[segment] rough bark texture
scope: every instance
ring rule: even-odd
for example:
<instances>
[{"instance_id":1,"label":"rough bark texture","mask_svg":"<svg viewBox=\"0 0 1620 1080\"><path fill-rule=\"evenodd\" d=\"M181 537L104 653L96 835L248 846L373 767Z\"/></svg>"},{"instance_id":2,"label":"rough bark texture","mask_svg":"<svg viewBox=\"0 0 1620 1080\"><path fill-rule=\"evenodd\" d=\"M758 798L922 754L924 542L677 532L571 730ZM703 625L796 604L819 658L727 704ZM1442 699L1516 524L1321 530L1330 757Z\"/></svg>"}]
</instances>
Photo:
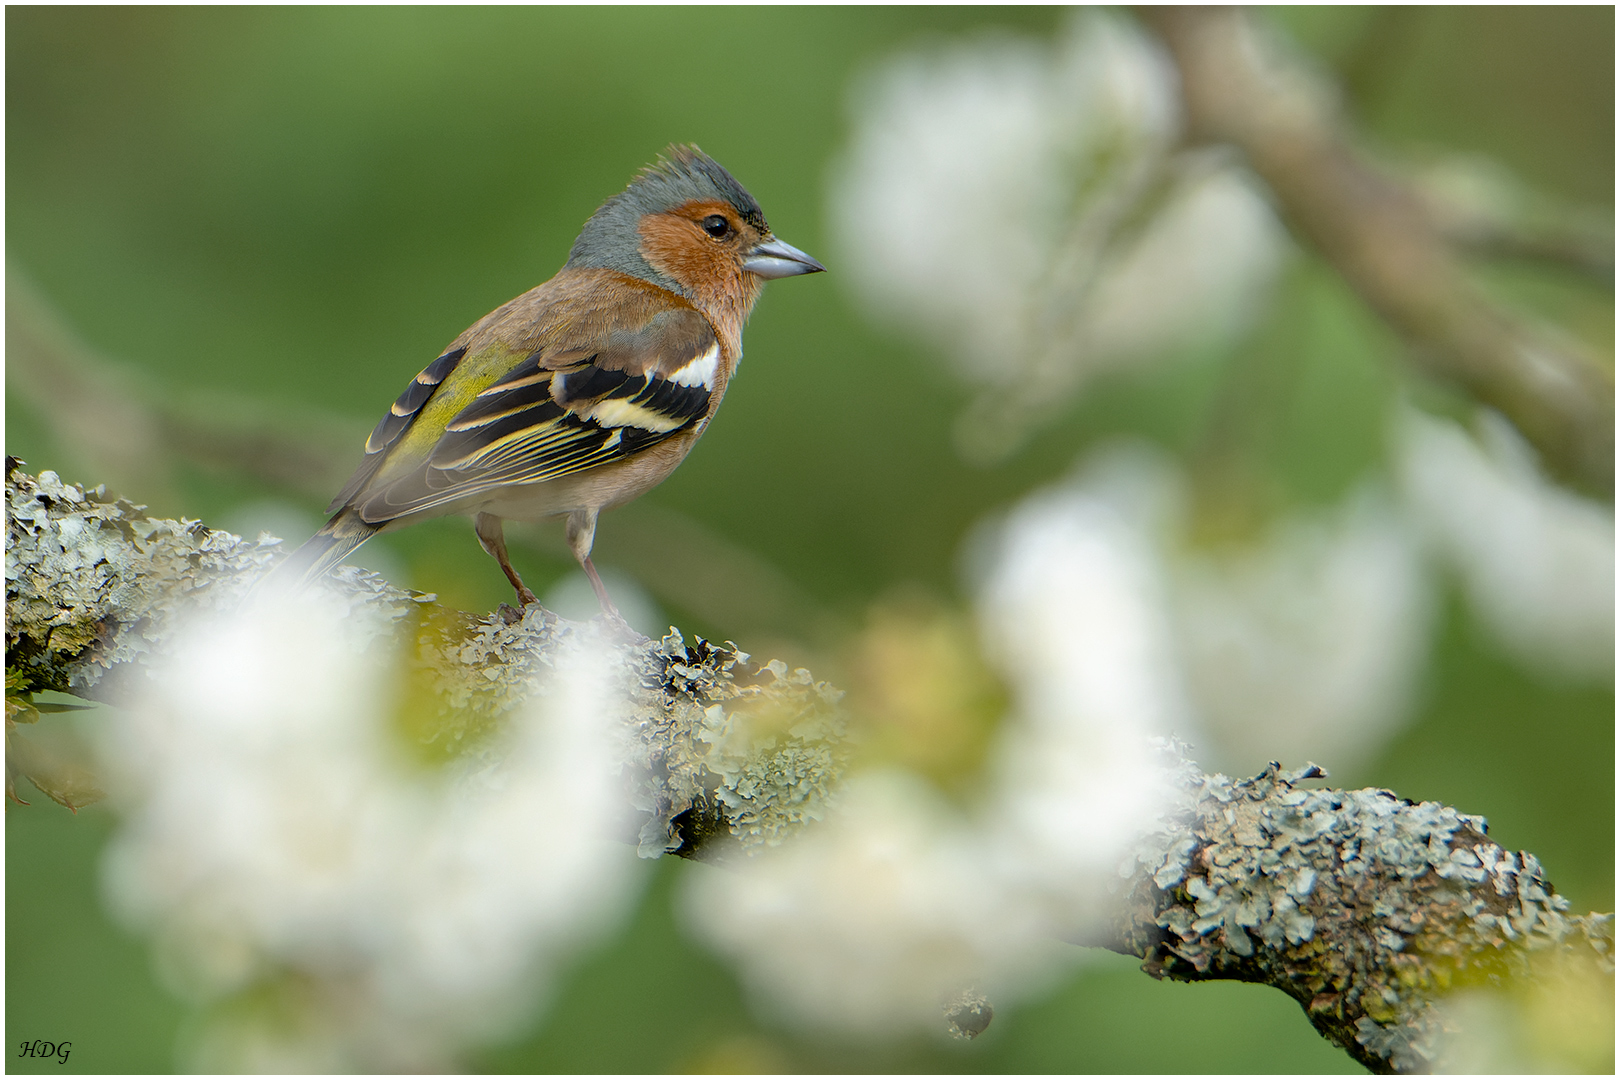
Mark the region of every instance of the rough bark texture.
<instances>
[{"instance_id":1,"label":"rough bark texture","mask_svg":"<svg viewBox=\"0 0 1620 1080\"><path fill-rule=\"evenodd\" d=\"M1125 900L1110 948L1143 958L1147 973L1181 980L1234 979L1276 986L1298 1001L1321 1034L1374 1072L1427 1072L1436 1063L1442 1032L1435 1000L1451 990L1529 977L1536 956L1558 949L1613 975L1613 914L1571 917L1532 854L1506 851L1489 839L1485 820L1433 802L1413 803L1385 790L1307 789L1300 782L1324 775L1315 766L1288 774L1275 765L1249 781L1202 775L1189 765L1181 783L1181 806L1128 864Z\"/></svg>"},{"instance_id":2,"label":"rough bark texture","mask_svg":"<svg viewBox=\"0 0 1620 1080\"><path fill-rule=\"evenodd\" d=\"M279 555L279 540L249 541L193 521L148 518L141 508L93 489L66 484L50 471L31 477L7 459L6 648L8 707L8 742L18 738L13 720L28 722L27 696L48 689L115 704L136 688L148 659L163 654L194 615L235 610ZM635 806L646 814L637 842L643 854L718 857L727 847L771 843L817 815L845 760L840 692L776 661L748 675L745 652L699 640L688 643L674 630L662 640L618 641L622 726ZM331 576L331 592L354 613L377 621L378 647L404 650L415 732L440 749L473 746L530 696L548 692L548 673L561 646L588 627L561 619L536 605L521 614L506 606L485 618L445 609L431 595L400 591L373 573L345 566Z\"/></svg>"},{"instance_id":3,"label":"rough bark texture","mask_svg":"<svg viewBox=\"0 0 1620 1080\"><path fill-rule=\"evenodd\" d=\"M1179 70L1191 135L1237 146L1274 194L1282 217L1302 240L1316 248L1363 298L1406 339L1419 366L1506 415L1560 473L1609 496L1614 488L1614 369L1576 345L1492 305L1467 279L1438 223L1415 192L1377 168L1353 146L1333 106L1333 93L1238 9L1165 7L1143 9L1144 20L1161 34Z\"/></svg>"},{"instance_id":4,"label":"rough bark texture","mask_svg":"<svg viewBox=\"0 0 1620 1080\"><path fill-rule=\"evenodd\" d=\"M1439 1033L1435 999L1452 988L1527 978L1536 956L1561 951L1613 973L1613 916L1570 917L1532 855L1504 851L1488 838L1485 821L1434 803L1413 804L1387 791L1307 789L1319 769L1284 774L1277 766L1247 782L1203 774L1172 747L1180 794L1175 809L1150 826L1121 871L1124 886L1112 936L1094 943L1142 958L1150 975L1187 980L1234 979L1274 985L1299 1001L1322 1034L1375 1072L1422 1071L1432 1065ZM148 661L161 656L193 612L234 610L278 555L274 540L249 541L188 521L153 519L126 501L64 483L51 471L30 477L7 459L8 769L15 722L37 722L30 695L48 689L114 703L138 685ZM643 854L716 857L779 841L821 814L846 764L839 691L774 662L750 677L737 647L685 642L674 630L660 641L619 642L626 770L643 823L636 841ZM469 744L530 695L544 694L558 648L585 628L533 607L521 615L509 607L483 618L443 609L428 595L402 592L371 573L346 567L334 575L333 592L379 627L378 643L406 651L425 739ZM989 1023L988 1002L971 1009L972 1024Z\"/></svg>"}]
</instances>

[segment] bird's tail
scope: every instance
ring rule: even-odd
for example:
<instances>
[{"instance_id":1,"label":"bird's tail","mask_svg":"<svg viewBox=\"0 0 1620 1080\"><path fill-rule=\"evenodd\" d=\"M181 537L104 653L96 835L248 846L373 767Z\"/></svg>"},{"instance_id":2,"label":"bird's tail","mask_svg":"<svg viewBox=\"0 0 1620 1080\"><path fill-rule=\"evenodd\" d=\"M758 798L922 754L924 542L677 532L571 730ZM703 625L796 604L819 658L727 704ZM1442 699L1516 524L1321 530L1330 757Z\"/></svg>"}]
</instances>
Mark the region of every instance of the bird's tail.
<instances>
[{"instance_id":1,"label":"bird's tail","mask_svg":"<svg viewBox=\"0 0 1620 1080\"><path fill-rule=\"evenodd\" d=\"M365 523L353 510L345 509L279 565L266 580L276 582L291 590L300 589L322 576L375 534L379 527Z\"/></svg>"}]
</instances>

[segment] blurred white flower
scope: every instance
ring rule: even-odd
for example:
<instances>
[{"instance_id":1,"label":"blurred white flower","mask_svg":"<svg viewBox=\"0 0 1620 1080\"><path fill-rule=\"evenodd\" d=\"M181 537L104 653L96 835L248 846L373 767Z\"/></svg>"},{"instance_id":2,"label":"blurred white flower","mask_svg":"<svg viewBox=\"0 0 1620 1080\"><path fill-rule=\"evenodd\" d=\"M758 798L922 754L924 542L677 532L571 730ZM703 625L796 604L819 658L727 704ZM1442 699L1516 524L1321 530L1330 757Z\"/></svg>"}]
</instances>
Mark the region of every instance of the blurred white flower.
<instances>
[{"instance_id":1,"label":"blurred white flower","mask_svg":"<svg viewBox=\"0 0 1620 1080\"><path fill-rule=\"evenodd\" d=\"M1407 408L1401 423L1396 462L1407 503L1443 557L1459 571L1474 610L1507 650L1530 667L1555 676L1613 680L1614 667L1615 535L1613 508L1582 497L1545 479L1523 437L1495 412L1481 412L1476 440L1455 423Z\"/></svg>"},{"instance_id":2,"label":"blurred white flower","mask_svg":"<svg viewBox=\"0 0 1620 1080\"><path fill-rule=\"evenodd\" d=\"M1149 737L1186 733L1193 718L1175 663L1173 627L1166 615L1162 566L1156 558L1150 505L1127 498L1137 461L1127 456L1105 464L1115 475L1097 477L1094 485L1069 485L1028 497L1003 523L993 568L977 592L986 650L1013 689L1013 722L1006 727L995 766L997 796L990 806L995 835L989 853L1011 880L1042 883L1042 890L1060 897L1079 925L1107 899L1095 887L1108 882L1124 850L1155 811L1162 793L1154 786Z\"/></svg>"},{"instance_id":3,"label":"blurred white flower","mask_svg":"<svg viewBox=\"0 0 1620 1080\"><path fill-rule=\"evenodd\" d=\"M1204 766L1253 773L1271 760L1316 761L1336 770L1352 770L1380 747L1407 715L1415 679L1425 660L1432 605L1418 544L1396 510L1371 487L1354 490L1337 508L1289 513L1247 544L1202 548L1185 544L1187 499L1184 477L1163 453L1140 443L1121 443L1094 450L1068 486L1027 500L1012 522L1028 521L1037 506L1065 507L1074 535L1063 558L1038 558L1028 549L1014 548L1032 594L1044 588L1056 603L1066 581L1089 564L1134 601L1137 621L1152 620L1151 638L1124 615L1134 609L1122 600L1107 605L1103 588L1063 600L1104 613L1105 639L1083 646L1109 670L1131 669L1107 655L1136 640L1153 640L1155 652L1136 661L1135 668L1155 673L1148 686L1158 697L1134 703L1134 715L1154 718L1149 730L1174 733L1194 745ZM1104 569L1077 537L1089 534L1093 545L1112 535L1115 564ZM1056 674L1076 670L1054 656L1046 669ZM1016 634L1010 619L999 632ZM1083 652L1077 641L1067 654Z\"/></svg>"},{"instance_id":4,"label":"blurred white flower","mask_svg":"<svg viewBox=\"0 0 1620 1080\"><path fill-rule=\"evenodd\" d=\"M1214 758L1239 771L1255 772L1270 760L1298 764L1311 759L1343 775L1368 761L1407 716L1415 684L1426 658L1433 611L1431 592L1413 532L1386 499L1365 486L1329 512L1294 515L1273 525L1258 543L1240 550L1185 553L1177 562L1176 611L1186 670L1208 732L1219 749Z\"/></svg>"},{"instance_id":5,"label":"blurred white flower","mask_svg":"<svg viewBox=\"0 0 1620 1080\"><path fill-rule=\"evenodd\" d=\"M801 1026L829 1026L873 1037L908 1029L940 1030L942 1001L971 982L1004 992L1002 984L1054 951L1049 926L1030 925L1028 911L1009 904L1005 883L986 869L986 836L924 782L902 771L862 775L853 780L827 821L737 867L690 874L683 899L687 922L714 946L736 958L759 1003Z\"/></svg>"},{"instance_id":6,"label":"blurred white flower","mask_svg":"<svg viewBox=\"0 0 1620 1080\"><path fill-rule=\"evenodd\" d=\"M987 541L989 570L979 591L981 624L1017 700L1001 729L987 791L972 811L952 807L919 779L892 771L854 779L829 821L729 872L693 875L684 906L698 933L736 959L746 980L795 1022L874 1034L909 1027L942 1032L941 1002L972 984L1000 1003L1037 992L1082 955L1060 944L1095 929L1132 841L1152 822L1167 795L1147 737L1176 727L1188 714L1173 675L1173 637L1158 597L1157 569L1131 520L1095 492L1064 490L1030 499Z\"/></svg>"},{"instance_id":7,"label":"blurred white flower","mask_svg":"<svg viewBox=\"0 0 1620 1080\"><path fill-rule=\"evenodd\" d=\"M235 617L197 628L122 724L111 726L105 753L124 818L107 856L106 889L114 909L158 938L160 964L177 990L207 1004L271 987L274 1007L216 1009L195 1040L188 1065L206 1070L336 1071L446 1069L465 1045L497 1034L528 1014L559 963L623 911L635 879L635 850L604 835L624 804L609 736L614 703L602 699L608 652L582 642L545 695L513 717L501 745L443 768L411 760L405 739L388 727L395 696L393 660L363 612L338 610L331 595L312 594L294 601L267 600Z\"/></svg>"},{"instance_id":8,"label":"blurred white flower","mask_svg":"<svg viewBox=\"0 0 1620 1080\"><path fill-rule=\"evenodd\" d=\"M1194 342L1223 343L1234 339L1250 325L1273 280L1285 247L1283 230L1247 172L1212 157L1183 156L1169 192L1140 233L1111 262L1084 303L1085 340L1098 366L1153 358Z\"/></svg>"},{"instance_id":9,"label":"blurred white flower","mask_svg":"<svg viewBox=\"0 0 1620 1080\"><path fill-rule=\"evenodd\" d=\"M1133 841L1154 825L1167 791L1149 737L1176 734L1202 744L1209 755L1259 767L1272 757L1353 763L1380 745L1401 718L1426 642L1428 595L1417 547L1394 512L1366 491L1328 512L1289 516L1248 549L1214 552L1184 550L1182 478L1161 452L1125 444L1094 453L1072 480L1032 496L977 537L977 605L988 655L1006 679L1014 700L996 736L984 794L968 809L950 805L918 779L894 771L856 779L827 823L726 873L693 875L684 906L697 932L736 961L745 979L792 1021L872 1033L912 1026L941 1030L940 1001L972 984L999 1004L1032 994L1083 956L1057 943L1084 939L1106 913Z\"/></svg>"},{"instance_id":10,"label":"blurred white flower","mask_svg":"<svg viewBox=\"0 0 1620 1080\"><path fill-rule=\"evenodd\" d=\"M986 395L959 430L963 452L988 459L1008 452L1097 371L1150 358L1193 343L1216 342L1243 327L1264 296L1284 248L1283 232L1245 174L1217 154L1174 152L1179 124L1175 71L1161 51L1125 19L1091 10L1077 15L1054 43L1004 36L896 57L871 76L858 96L853 143L834 178L829 199L855 292L871 309L924 336Z\"/></svg>"}]
</instances>

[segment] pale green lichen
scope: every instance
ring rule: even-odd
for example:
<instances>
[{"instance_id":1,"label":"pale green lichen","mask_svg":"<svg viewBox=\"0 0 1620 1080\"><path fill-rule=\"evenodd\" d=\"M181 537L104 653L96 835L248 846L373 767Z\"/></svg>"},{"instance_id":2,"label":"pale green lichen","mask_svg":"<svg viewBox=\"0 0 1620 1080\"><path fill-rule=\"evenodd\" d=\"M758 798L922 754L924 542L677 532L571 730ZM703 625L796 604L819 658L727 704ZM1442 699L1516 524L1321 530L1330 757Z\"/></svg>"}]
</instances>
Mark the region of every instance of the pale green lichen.
<instances>
[{"instance_id":1,"label":"pale green lichen","mask_svg":"<svg viewBox=\"0 0 1620 1080\"><path fill-rule=\"evenodd\" d=\"M51 689L82 694L92 690L109 670L161 649L185 612L238 603L253 573L274 557L274 548L205 528L199 521L148 519L142 508L107 495L102 488L88 489L64 483L50 470L35 478L12 468L8 460L6 577L7 587L7 667L23 690Z\"/></svg>"},{"instance_id":2,"label":"pale green lichen","mask_svg":"<svg viewBox=\"0 0 1620 1080\"><path fill-rule=\"evenodd\" d=\"M770 844L820 815L845 765L841 692L774 661L749 674L746 653L672 632L660 641L614 639L592 624L571 623L535 606L520 614L509 607L484 618L440 608L430 595L400 591L372 572L343 566L328 577L326 592L362 648L388 649L403 658L396 679L409 737L436 750L429 760L460 760L462 769L484 764L500 743L492 738L515 708L554 692L556 666L582 634L609 645L615 655L602 720L616 729L632 804L644 815L636 841L643 856L715 854L713 841L724 838L743 851ZM280 555L280 542L268 536L252 542L195 522L149 518L139 506L63 482L51 471L35 478L11 466L7 476L7 693L56 689L107 701L119 697L123 677L145 671L147 661L164 653L194 614L235 611Z\"/></svg>"},{"instance_id":3,"label":"pale green lichen","mask_svg":"<svg viewBox=\"0 0 1620 1080\"><path fill-rule=\"evenodd\" d=\"M776 843L803 824L820 817L845 765L845 717L839 706L840 693L802 669L788 676L779 660L765 665L755 676L739 681L737 669L749 659L732 645L718 648L700 639L689 645L674 628L647 656L663 658L663 671L649 670L642 686L659 686L663 708L648 711L659 720L643 728L644 776L636 804L650 814L639 836L642 854L702 846L706 828L723 822L727 836L744 851Z\"/></svg>"},{"instance_id":4,"label":"pale green lichen","mask_svg":"<svg viewBox=\"0 0 1620 1080\"><path fill-rule=\"evenodd\" d=\"M7 669L24 692L47 689L105 698L99 684L113 671L138 669L146 657L163 652L194 615L237 610L255 581L277 560L281 542L263 534L256 542L204 526L200 521L150 518L141 507L108 495L102 487L88 489L65 483L51 470L34 477L13 468L7 474ZM416 602L432 599L392 588L378 575L347 566L338 572L336 594L354 610L366 609L394 622Z\"/></svg>"},{"instance_id":5,"label":"pale green lichen","mask_svg":"<svg viewBox=\"0 0 1620 1080\"><path fill-rule=\"evenodd\" d=\"M1279 986L1302 1003L1318 1029L1375 1071L1424 1071L1433 1066L1441 1032L1435 1002L1453 988L1520 976L1533 952L1567 948L1585 949L1612 974L1612 916L1570 917L1533 855L1505 851L1487 838L1485 820L1433 802L1413 803L1384 790L1312 790L1299 785L1326 775L1314 766L1288 773L1275 764L1250 781L1202 775L1183 758L1174 765L1178 803L1121 870L1131 887L1130 914L1120 937L1154 975L1186 979L1237 978Z\"/></svg>"},{"instance_id":6,"label":"pale green lichen","mask_svg":"<svg viewBox=\"0 0 1620 1080\"><path fill-rule=\"evenodd\" d=\"M774 843L806 822L818 818L845 765L843 712L838 708L839 692L801 672L788 677L778 661L749 674L749 656L732 645L718 646L698 638L689 642L674 628L659 641L614 643L616 682L606 700L618 703L619 751L625 765L631 805L644 816L635 835L639 853L648 858L668 852L708 858ZM440 680L453 687L448 696L460 716L499 715L532 696L549 693L548 671L566 639L587 629L532 607L520 619L480 621L459 643L438 648ZM502 678L484 683L463 673L501 671Z\"/></svg>"}]
</instances>

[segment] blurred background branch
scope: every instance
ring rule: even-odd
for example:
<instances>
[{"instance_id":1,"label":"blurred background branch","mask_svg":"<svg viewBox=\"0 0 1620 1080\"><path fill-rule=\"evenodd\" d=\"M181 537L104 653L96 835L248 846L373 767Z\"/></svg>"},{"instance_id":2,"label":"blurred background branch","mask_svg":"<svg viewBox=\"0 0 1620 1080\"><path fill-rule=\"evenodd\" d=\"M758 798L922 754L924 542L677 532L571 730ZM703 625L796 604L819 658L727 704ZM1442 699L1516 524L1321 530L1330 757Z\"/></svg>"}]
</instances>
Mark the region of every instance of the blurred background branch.
<instances>
[{"instance_id":1,"label":"blurred background branch","mask_svg":"<svg viewBox=\"0 0 1620 1080\"><path fill-rule=\"evenodd\" d=\"M71 330L19 267L8 265L6 279L7 387L47 420L76 459L72 464L104 479L113 490L169 506L177 499L173 470L181 463L239 472L274 487L311 498L328 498L345 480L355 450L348 423L307 410L273 409L262 400L202 387L184 390L97 354Z\"/></svg>"},{"instance_id":2,"label":"blurred background branch","mask_svg":"<svg viewBox=\"0 0 1620 1080\"><path fill-rule=\"evenodd\" d=\"M1416 364L1508 416L1541 453L1551 469L1612 500L1614 481L1614 384L1612 364L1604 362L1566 336L1521 318L1490 302L1469 283L1447 240L1446 229L1481 245L1550 251L1585 265L1601 264L1602 236L1576 235L1565 226L1536 230L1453 218L1437 220L1416 192L1367 160L1338 112L1334 92L1242 9L1211 7L1142 8L1143 19L1160 33L1177 63L1191 137L1237 145L1276 197L1279 212L1298 235L1319 250L1363 298L1409 341Z\"/></svg>"},{"instance_id":3,"label":"blurred background branch","mask_svg":"<svg viewBox=\"0 0 1620 1080\"><path fill-rule=\"evenodd\" d=\"M1412 189L1444 238L1466 253L1492 258L1532 260L1572 268L1612 286L1614 278L1615 237L1613 214L1588 206L1577 205L1531 189L1498 164L1480 155L1420 159L1405 170Z\"/></svg>"}]
</instances>

